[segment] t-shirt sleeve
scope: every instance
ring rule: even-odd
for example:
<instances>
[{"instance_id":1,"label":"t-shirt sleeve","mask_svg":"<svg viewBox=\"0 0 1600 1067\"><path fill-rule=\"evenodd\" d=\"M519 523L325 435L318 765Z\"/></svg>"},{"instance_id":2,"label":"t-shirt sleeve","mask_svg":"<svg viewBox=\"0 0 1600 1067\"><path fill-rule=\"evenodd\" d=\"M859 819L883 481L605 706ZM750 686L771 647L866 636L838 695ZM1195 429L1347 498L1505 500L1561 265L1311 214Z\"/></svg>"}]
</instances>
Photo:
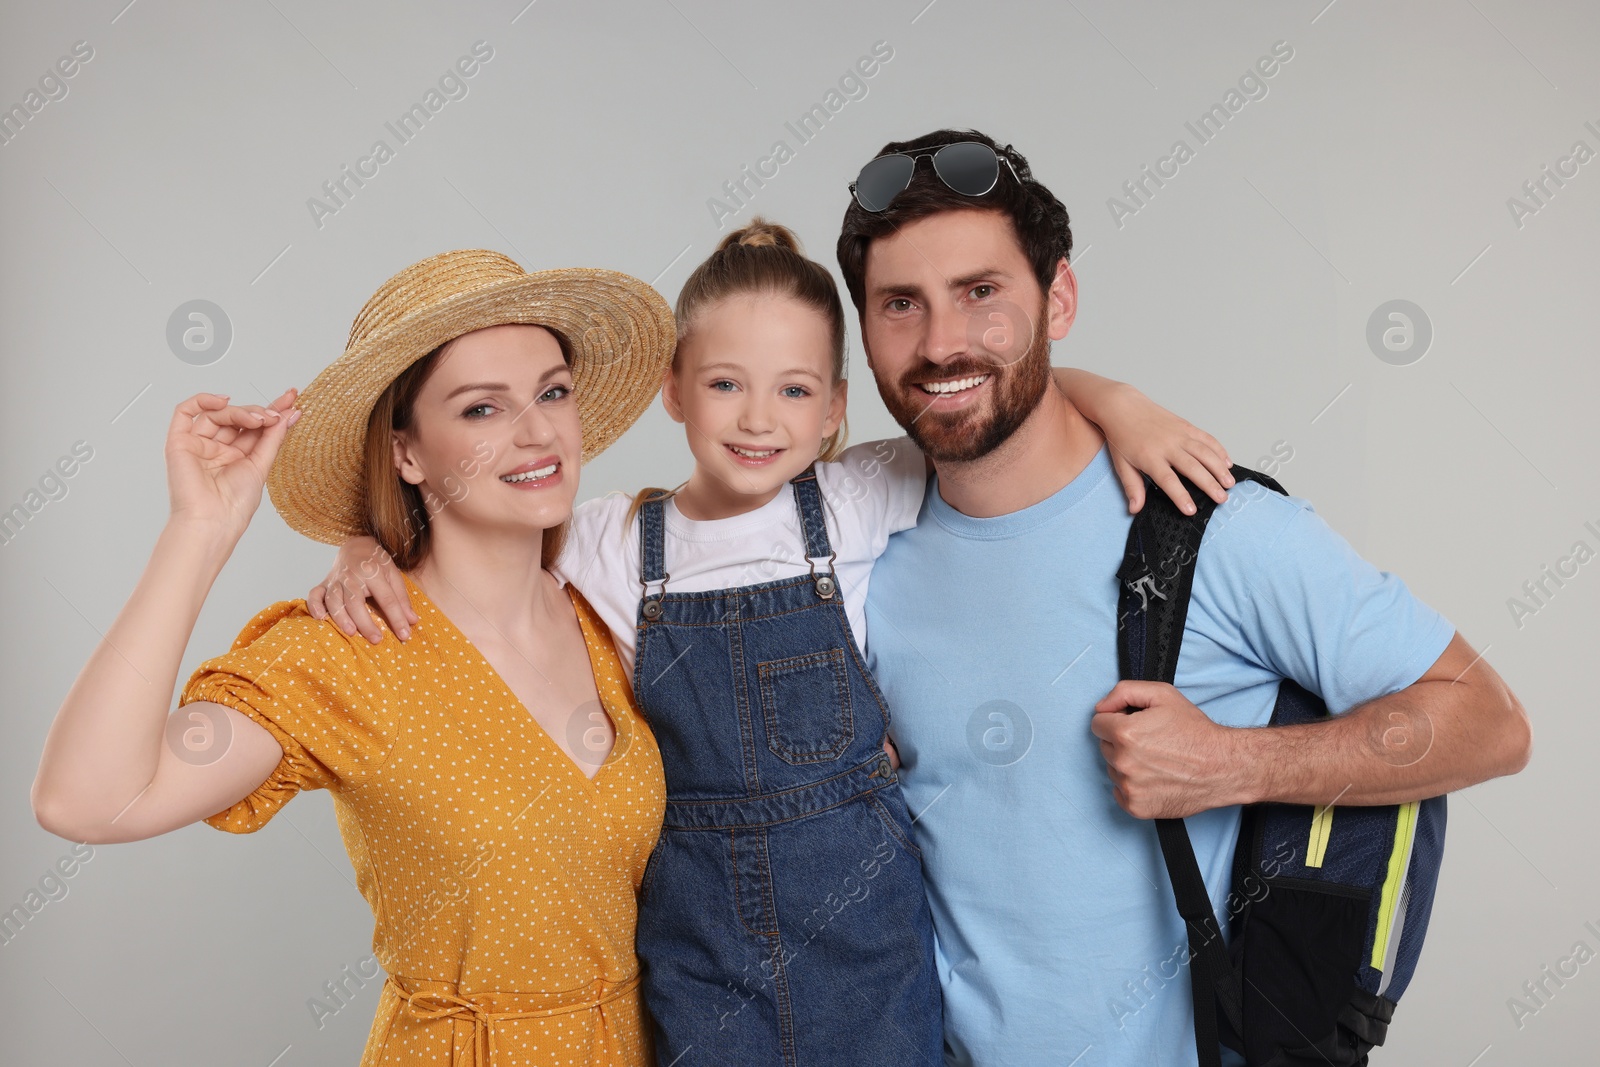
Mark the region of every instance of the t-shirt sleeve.
<instances>
[{"instance_id":1,"label":"t-shirt sleeve","mask_svg":"<svg viewBox=\"0 0 1600 1067\"><path fill-rule=\"evenodd\" d=\"M927 483L927 472L923 452L906 436L850 446L833 462L817 464L819 487L830 510L842 529L865 537L873 559L882 552L890 535L915 526Z\"/></svg>"},{"instance_id":2,"label":"t-shirt sleeve","mask_svg":"<svg viewBox=\"0 0 1600 1067\"><path fill-rule=\"evenodd\" d=\"M1203 612L1216 630L1234 629L1229 642L1261 666L1320 695L1332 713L1339 714L1415 683L1442 654L1456 630L1440 613L1417 598L1397 575L1381 571L1364 559L1303 500L1280 496L1250 481L1230 490L1230 501L1215 512L1200 551L1191 609Z\"/></svg>"},{"instance_id":3,"label":"t-shirt sleeve","mask_svg":"<svg viewBox=\"0 0 1600 1067\"><path fill-rule=\"evenodd\" d=\"M573 585L596 612L610 631L617 651L631 679L634 649L636 615L643 587L639 575L638 523L629 519L633 496L615 492L576 505L565 545L551 571L560 583Z\"/></svg>"},{"instance_id":4,"label":"t-shirt sleeve","mask_svg":"<svg viewBox=\"0 0 1600 1067\"><path fill-rule=\"evenodd\" d=\"M242 834L261 828L302 789L345 789L361 783L387 758L389 745L383 723L390 706L382 691L374 647L361 636L347 637L331 622L310 617L303 601L286 601L263 610L246 625L229 652L205 661L192 673L181 694L179 706L202 700L224 705L243 714L273 734L284 754L267 779L246 797L204 820L215 828ZM385 635L384 645L397 643L393 635Z\"/></svg>"},{"instance_id":5,"label":"t-shirt sleeve","mask_svg":"<svg viewBox=\"0 0 1600 1067\"><path fill-rule=\"evenodd\" d=\"M550 572L563 584L572 584L598 610L609 627L615 628L619 605L627 626L632 626L632 608L636 606L642 587L638 577L637 523L628 520L633 498L620 493L611 493L602 497L584 502L575 507L565 544Z\"/></svg>"},{"instance_id":6,"label":"t-shirt sleeve","mask_svg":"<svg viewBox=\"0 0 1600 1067\"><path fill-rule=\"evenodd\" d=\"M613 526L612 513L622 500L621 494L609 494L575 505L562 549L550 570L561 584L575 584L581 592L585 592L584 577L591 569L597 557L597 551Z\"/></svg>"}]
</instances>

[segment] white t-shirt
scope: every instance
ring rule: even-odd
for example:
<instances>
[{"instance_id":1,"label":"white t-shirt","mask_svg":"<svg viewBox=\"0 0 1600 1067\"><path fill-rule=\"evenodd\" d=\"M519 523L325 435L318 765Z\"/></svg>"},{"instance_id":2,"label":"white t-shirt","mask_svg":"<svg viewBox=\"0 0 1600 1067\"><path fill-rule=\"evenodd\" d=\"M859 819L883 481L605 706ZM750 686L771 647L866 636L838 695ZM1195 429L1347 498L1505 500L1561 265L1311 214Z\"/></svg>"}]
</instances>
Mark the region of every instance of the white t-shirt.
<instances>
[{"instance_id":1,"label":"white t-shirt","mask_svg":"<svg viewBox=\"0 0 1600 1067\"><path fill-rule=\"evenodd\" d=\"M915 526L927 479L923 453L906 437L851 446L834 461L815 465L830 544L837 557L833 566L856 642L866 656L865 601L871 569L892 533ZM700 592L751 585L810 573L797 501L788 483L767 504L745 514L714 520L688 520L670 497L664 505L665 570L670 574L666 592ZM643 594L638 515L627 521L633 497L617 492L576 506L566 546L551 571L560 582L574 584L608 625L630 682L633 674L638 606Z\"/></svg>"}]
</instances>

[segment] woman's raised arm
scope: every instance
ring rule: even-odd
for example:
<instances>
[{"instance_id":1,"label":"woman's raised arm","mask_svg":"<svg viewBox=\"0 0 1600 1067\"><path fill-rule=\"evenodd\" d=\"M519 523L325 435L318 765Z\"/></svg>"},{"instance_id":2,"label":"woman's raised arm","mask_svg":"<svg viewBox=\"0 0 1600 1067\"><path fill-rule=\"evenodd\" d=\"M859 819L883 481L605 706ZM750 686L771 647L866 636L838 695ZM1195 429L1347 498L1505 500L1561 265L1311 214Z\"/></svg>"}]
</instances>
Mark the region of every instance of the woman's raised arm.
<instances>
[{"instance_id":1,"label":"woman's raised arm","mask_svg":"<svg viewBox=\"0 0 1600 1067\"><path fill-rule=\"evenodd\" d=\"M225 808L263 783L283 754L272 734L242 714L218 705L204 705L204 712L228 715L231 728L225 750L197 761L165 744L173 693L185 648L207 594L259 504L268 469L297 413L290 410L296 394L291 389L267 407L229 405L227 397L201 393L177 406L167 435L166 452L171 513L137 587L72 685L49 731L32 792L34 814L44 828L68 839L97 843L134 840L170 831ZM191 704L173 714L185 717L202 709Z\"/></svg>"}]
</instances>

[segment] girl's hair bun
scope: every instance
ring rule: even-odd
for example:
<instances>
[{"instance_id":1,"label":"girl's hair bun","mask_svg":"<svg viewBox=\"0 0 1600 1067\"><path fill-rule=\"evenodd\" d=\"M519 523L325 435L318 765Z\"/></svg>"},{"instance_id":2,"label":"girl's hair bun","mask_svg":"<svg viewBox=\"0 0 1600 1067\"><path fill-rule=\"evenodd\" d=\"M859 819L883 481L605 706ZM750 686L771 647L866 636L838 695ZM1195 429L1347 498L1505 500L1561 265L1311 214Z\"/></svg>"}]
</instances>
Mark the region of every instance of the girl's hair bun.
<instances>
[{"instance_id":1,"label":"girl's hair bun","mask_svg":"<svg viewBox=\"0 0 1600 1067\"><path fill-rule=\"evenodd\" d=\"M718 245L718 252L735 246L752 247L776 247L798 254L802 254L800 243L792 231L786 227L758 216L752 218L747 225L726 235Z\"/></svg>"}]
</instances>

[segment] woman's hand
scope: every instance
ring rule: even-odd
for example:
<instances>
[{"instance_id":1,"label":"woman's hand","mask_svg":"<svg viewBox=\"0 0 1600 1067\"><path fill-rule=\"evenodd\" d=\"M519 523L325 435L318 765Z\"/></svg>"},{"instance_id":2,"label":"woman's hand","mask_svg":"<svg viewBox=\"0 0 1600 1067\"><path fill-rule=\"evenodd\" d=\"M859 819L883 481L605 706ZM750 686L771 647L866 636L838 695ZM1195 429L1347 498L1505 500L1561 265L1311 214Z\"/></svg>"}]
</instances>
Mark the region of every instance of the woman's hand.
<instances>
[{"instance_id":1,"label":"woman's hand","mask_svg":"<svg viewBox=\"0 0 1600 1067\"><path fill-rule=\"evenodd\" d=\"M1058 368L1055 376L1075 406L1101 429L1110 448L1113 466L1126 494L1130 513L1137 513L1144 505L1144 485L1140 472L1147 474L1187 514L1195 513L1195 504L1178 477L1181 473L1219 504L1226 501L1226 489L1235 483L1230 471L1231 461L1224 447L1214 437L1149 399L1133 386L1078 369Z\"/></svg>"},{"instance_id":2,"label":"woman's hand","mask_svg":"<svg viewBox=\"0 0 1600 1067\"><path fill-rule=\"evenodd\" d=\"M220 527L236 535L241 535L259 505L267 474L290 426L299 418L299 412L291 409L298 391L289 389L267 407L230 405L226 396L202 392L178 404L169 427L165 449L172 518Z\"/></svg>"},{"instance_id":3,"label":"woman's hand","mask_svg":"<svg viewBox=\"0 0 1600 1067\"><path fill-rule=\"evenodd\" d=\"M345 634L352 636L359 632L374 644L382 641L382 631L370 609L363 603L369 598L375 601L390 627L403 642L409 637L410 625L420 620L412 608L402 575L387 552L371 536L357 536L345 541L327 578L311 590L306 599L309 613L317 619L331 618Z\"/></svg>"}]
</instances>

